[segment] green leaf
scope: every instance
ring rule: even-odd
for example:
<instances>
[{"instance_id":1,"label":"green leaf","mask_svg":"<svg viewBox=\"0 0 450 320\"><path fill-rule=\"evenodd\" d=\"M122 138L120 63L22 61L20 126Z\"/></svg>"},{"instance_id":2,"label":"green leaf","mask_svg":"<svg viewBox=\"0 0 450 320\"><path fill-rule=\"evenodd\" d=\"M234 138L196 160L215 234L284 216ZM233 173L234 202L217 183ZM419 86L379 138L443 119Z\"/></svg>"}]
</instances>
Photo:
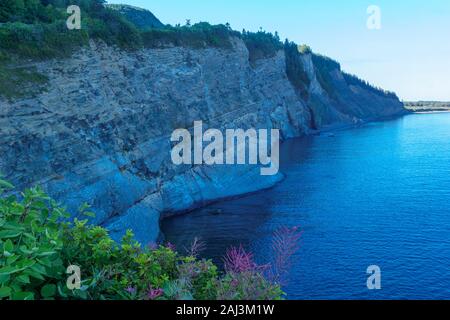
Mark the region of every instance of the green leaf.
<instances>
[{"instance_id":1,"label":"green leaf","mask_svg":"<svg viewBox=\"0 0 450 320\"><path fill-rule=\"evenodd\" d=\"M25 246L21 246L19 249L21 252L27 255L29 255L33 253L34 252L30 250Z\"/></svg>"},{"instance_id":2,"label":"green leaf","mask_svg":"<svg viewBox=\"0 0 450 320\"><path fill-rule=\"evenodd\" d=\"M52 264L50 260L48 259L50 258L36 258L36 261L40 264L44 266L49 268L52 267Z\"/></svg>"},{"instance_id":3,"label":"green leaf","mask_svg":"<svg viewBox=\"0 0 450 320\"><path fill-rule=\"evenodd\" d=\"M67 298L68 296L64 290L62 288L61 284L58 284L58 287L57 287L59 295L63 298ZM65 286L64 288L66 288Z\"/></svg>"},{"instance_id":4,"label":"green leaf","mask_svg":"<svg viewBox=\"0 0 450 320\"><path fill-rule=\"evenodd\" d=\"M15 238L19 236L22 232L21 231L11 230L4 230L0 231L0 239Z\"/></svg>"},{"instance_id":5,"label":"green leaf","mask_svg":"<svg viewBox=\"0 0 450 320\"><path fill-rule=\"evenodd\" d=\"M47 251L49 252L44 252L37 254L37 257L45 257L50 256L56 254L56 252L54 251Z\"/></svg>"},{"instance_id":6,"label":"green leaf","mask_svg":"<svg viewBox=\"0 0 450 320\"><path fill-rule=\"evenodd\" d=\"M18 262L17 261L17 265L19 265L23 270L32 266L36 263L34 260L26 259L27 258L23 259Z\"/></svg>"},{"instance_id":7,"label":"green leaf","mask_svg":"<svg viewBox=\"0 0 450 320\"><path fill-rule=\"evenodd\" d=\"M31 266L31 270L38 273L45 275L46 275L46 271L45 267L39 264L34 264L36 265Z\"/></svg>"},{"instance_id":8,"label":"green leaf","mask_svg":"<svg viewBox=\"0 0 450 320\"><path fill-rule=\"evenodd\" d=\"M30 283L30 279L29 276L25 275L21 275L16 278L19 282L20 282L24 284L28 284Z\"/></svg>"},{"instance_id":9,"label":"green leaf","mask_svg":"<svg viewBox=\"0 0 450 320\"><path fill-rule=\"evenodd\" d=\"M96 214L92 212L83 212L83 215L87 217L94 218L96 217Z\"/></svg>"},{"instance_id":10,"label":"green leaf","mask_svg":"<svg viewBox=\"0 0 450 320\"><path fill-rule=\"evenodd\" d=\"M6 181L0 179L0 188L7 189L12 189L15 187L12 184Z\"/></svg>"},{"instance_id":11,"label":"green leaf","mask_svg":"<svg viewBox=\"0 0 450 320\"><path fill-rule=\"evenodd\" d=\"M11 240L8 239L4 244L4 251L8 251L8 252L12 253L14 249L14 246Z\"/></svg>"},{"instance_id":12,"label":"green leaf","mask_svg":"<svg viewBox=\"0 0 450 320\"><path fill-rule=\"evenodd\" d=\"M0 268L0 276L4 275L8 275L13 274L17 272L21 271L20 268L8 266L6 267Z\"/></svg>"},{"instance_id":13,"label":"green leaf","mask_svg":"<svg viewBox=\"0 0 450 320\"><path fill-rule=\"evenodd\" d=\"M11 288L7 287L4 287L0 288L0 298L4 298L10 296L11 292Z\"/></svg>"},{"instance_id":14,"label":"green leaf","mask_svg":"<svg viewBox=\"0 0 450 320\"><path fill-rule=\"evenodd\" d=\"M23 235L27 238L33 241L36 241L36 239L32 234L28 233L24 233Z\"/></svg>"},{"instance_id":15,"label":"green leaf","mask_svg":"<svg viewBox=\"0 0 450 320\"><path fill-rule=\"evenodd\" d=\"M54 296L56 292L56 285L52 284L47 284L41 288L41 295L45 298L49 298Z\"/></svg>"},{"instance_id":16,"label":"green leaf","mask_svg":"<svg viewBox=\"0 0 450 320\"><path fill-rule=\"evenodd\" d=\"M79 208L78 211L79 213L83 213L84 212L91 207L88 203L84 202Z\"/></svg>"},{"instance_id":17,"label":"green leaf","mask_svg":"<svg viewBox=\"0 0 450 320\"><path fill-rule=\"evenodd\" d=\"M0 275L0 285L7 283L10 279L10 275L8 274L2 274L4 275Z\"/></svg>"},{"instance_id":18,"label":"green leaf","mask_svg":"<svg viewBox=\"0 0 450 320\"><path fill-rule=\"evenodd\" d=\"M11 255L7 258L6 265L12 265L21 257L18 255L9 254Z\"/></svg>"},{"instance_id":19,"label":"green leaf","mask_svg":"<svg viewBox=\"0 0 450 320\"><path fill-rule=\"evenodd\" d=\"M23 231L25 230L24 226L16 222L8 222L3 225L3 227L4 229L18 231Z\"/></svg>"},{"instance_id":20,"label":"green leaf","mask_svg":"<svg viewBox=\"0 0 450 320\"><path fill-rule=\"evenodd\" d=\"M34 298L34 294L31 292L16 292L12 294L11 299L14 300L33 300Z\"/></svg>"},{"instance_id":21,"label":"green leaf","mask_svg":"<svg viewBox=\"0 0 450 320\"><path fill-rule=\"evenodd\" d=\"M88 296L87 292L86 291L76 290L74 291L73 292L74 296L80 298L84 300L87 300Z\"/></svg>"},{"instance_id":22,"label":"green leaf","mask_svg":"<svg viewBox=\"0 0 450 320\"><path fill-rule=\"evenodd\" d=\"M26 275L30 275L29 276L39 280L43 280L44 281L45 279L41 274L30 270L28 270L24 272Z\"/></svg>"}]
</instances>

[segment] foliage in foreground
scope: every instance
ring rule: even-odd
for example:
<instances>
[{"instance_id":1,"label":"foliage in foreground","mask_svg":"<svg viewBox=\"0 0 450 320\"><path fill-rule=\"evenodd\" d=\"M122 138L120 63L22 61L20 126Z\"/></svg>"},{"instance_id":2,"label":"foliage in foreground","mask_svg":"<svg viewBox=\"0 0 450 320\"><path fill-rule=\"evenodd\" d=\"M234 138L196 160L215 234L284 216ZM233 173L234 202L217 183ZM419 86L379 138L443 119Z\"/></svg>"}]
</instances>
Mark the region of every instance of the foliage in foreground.
<instances>
[{"instance_id":1,"label":"foliage in foreground","mask_svg":"<svg viewBox=\"0 0 450 320\"><path fill-rule=\"evenodd\" d=\"M20 200L13 196L1 196L0 201L0 299L107 299L122 300L130 299L153 300L179 299L186 300L195 299L270 300L284 297L277 278L270 276L274 274L268 266L261 267L254 263L251 254L246 253L242 248L229 250L225 259L225 272L219 272L217 267L209 260L196 258L202 246L197 240L186 255L179 255L171 245L163 246L151 245L144 248L134 240L132 232L128 231L120 245L111 239L106 229L96 226L88 225L87 221L62 222L68 217L67 212L60 207L39 188L33 188L22 192ZM69 281L66 271L69 266L79 266L81 273L81 289L68 290L68 285L74 278ZM276 239L275 246L282 255L292 250L293 241L288 241L287 246L279 247L287 233L283 230ZM12 185L0 179L0 196L6 190L12 189ZM83 205L79 211L88 216L93 215L85 211L89 206ZM298 241L295 235L291 240ZM284 259L279 257L278 262Z\"/></svg>"}]
</instances>

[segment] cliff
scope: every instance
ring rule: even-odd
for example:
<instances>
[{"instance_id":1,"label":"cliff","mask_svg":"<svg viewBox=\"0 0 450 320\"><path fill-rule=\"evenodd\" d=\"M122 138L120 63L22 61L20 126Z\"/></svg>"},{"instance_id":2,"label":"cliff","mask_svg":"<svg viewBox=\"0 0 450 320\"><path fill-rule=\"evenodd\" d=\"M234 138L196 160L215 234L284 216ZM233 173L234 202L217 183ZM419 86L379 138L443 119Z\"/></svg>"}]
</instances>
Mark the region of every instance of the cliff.
<instances>
[{"instance_id":1,"label":"cliff","mask_svg":"<svg viewBox=\"0 0 450 320\"><path fill-rule=\"evenodd\" d=\"M310 134L317 129L354 124L381 117L395 116L404 112L402 103L394 96L370 89L342 72L338 65L322 66L322 58L309 53L301 54L299 62L308 78L307 84L302 93L289 79L286 70L286 54L282 49L272 57L249 62L249 50L240 38L232 38L232 48L212 48L194 49L179 47L160 49L145 49L129 52L98 42L90 42L90 46L79 51L70 58L33 62L33 66L48 77L47 90L33 97L10 100L0 98L0 171L19 188L39 184L43 186L50 195L66 204L76 218L79 205L84 202L91 204L96 216L93 222L109 228L116 239L128 228L132 228L142 243L154 241L159 237L159 221L162 216L186 211L215 200L268 188L281 180L283 175L260 177L259 168L252 166L191 166L174 166L170 160L170 135L175 128L190 128L195 120L203 120L204 124L216 128L280 128L283 139Z\"/></svg>"}]
</instances>

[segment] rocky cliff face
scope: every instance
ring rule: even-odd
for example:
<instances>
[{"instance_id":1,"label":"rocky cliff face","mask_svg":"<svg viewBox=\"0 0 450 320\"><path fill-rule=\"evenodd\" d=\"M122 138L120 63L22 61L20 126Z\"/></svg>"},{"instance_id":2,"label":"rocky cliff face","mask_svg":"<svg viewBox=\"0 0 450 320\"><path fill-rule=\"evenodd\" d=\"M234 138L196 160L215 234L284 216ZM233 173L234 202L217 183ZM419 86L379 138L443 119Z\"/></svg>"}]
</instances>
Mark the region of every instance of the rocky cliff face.
<instances>
[{"instance_id":1,"label":"rocky cliff face","mask_svg":"<svg viewBox=\"0 0 450 320\"><path fill-rule=\"evenodd\" d=\"M108 227L117 239L130 227L141 242L155 241L159 235L159 221L162 215L185 211L218 199L251 192L270 187L282 179L282 175L261 177L259 168L252 166L174 166L170 159L170 135L175 128L191 128L195 120L203 120L205 126L221 129L230 128L280 128L283 139L309 134L314 129L355 123L378 117L395 115L405 111L397 98L383 96L354 85L349 85L339 69L329 71L329 81L336 90L332 98L321 85L311 54L302 57L305 70L310 80L308 100L303 100L287 78L284 52L280 51L276 56L250 64L248 50L241 40L233 39L233 49L207 49L195 50L186 48L148 49L130 53L98 43L77 53L70 59L48 61L36 64L37 69L49 76L48 90L33 98L10 101L0 98L0 171L19 188L40 184L54 197L67 205L70 212L76 217L78 208L83 201L91 204L96 214L95 223Z\"/></svg>"}]
</instances>

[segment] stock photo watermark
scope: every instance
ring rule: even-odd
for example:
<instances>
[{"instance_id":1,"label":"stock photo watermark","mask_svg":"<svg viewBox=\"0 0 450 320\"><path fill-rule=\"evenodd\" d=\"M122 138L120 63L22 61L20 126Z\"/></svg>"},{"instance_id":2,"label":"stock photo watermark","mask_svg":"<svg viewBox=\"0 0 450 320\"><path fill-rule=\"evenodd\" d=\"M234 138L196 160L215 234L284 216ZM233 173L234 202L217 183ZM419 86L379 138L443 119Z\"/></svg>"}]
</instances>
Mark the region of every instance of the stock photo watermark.
<instances>
[{"instance_id":1,"label":"stock photo watermark","mask_svg":"<svg viewBox=\"0 0 450 320\"><path fill-rule=\"evenodd\" d=\"M370 5L366 10L368 17L366 23L367 28L370 30L382 30L382 12L380 6L376 5ZM67 7L67 12L70 16L68 18L66 22L67 28L70 30L81 30L81 10L79 6L75 5L71 5ZM190 26L190 19L187 19L187 23L186 25Z\"/></svg>"},{"instance_id":2,"label":"stock photo watermark","mask_svg":"<svg viewBox=\"0 0 450 320\"><path fill-rule=\"evenodd\" d=\"M368 29L371 30L381 30L382 26L382 14L381 9L379 6L375 5L370 5L367 9L367 13L369 16L366 24Z\"/></svg>"},{"instance_id":3,"label":"stock photo watermark","mask_svg":"<svg viewBox=\"0 0 450 320\"><path fill-rule=\"evenodd\" d=\"M269 139L269 130L265 129L256 130L252 128L247 130L239 129L227 129L225 132L225 144L224 141L224 134L219 129L209 129L203 133L203 121L194 121L193 138L189 130L185 129L176 129L171 136L171 142L178 143L172 148L171 157L173 164L178 165L244 165L260 165L264 166L260 170L261 175L266 176L276 175L279 171L279 154L280 134L278 129L271 129ZM204 148L204 143L208 144Z\"/></svg>"},{"instance_id":4,"label":"stock photo watermark","mask_svg":"<svg viewBox=\"0 0 450 320\"><path fill-rule=\"evenodd\" d=\"M70 16L68 18L66 22L66 25L69 30L80 30L81 28L81 10L79 6L75 5L72 5L67 8L67 12Z\"/></svg>"},{"instance_id":5,"label":"stock photo watermark","mask_svg":"<svg viewBox=\"0 0 450 320\"><path fill-rule=\"evenodd\" d=\"M370 290L380 290L382 289L381 284L381 269L380 267L376 265L372 265L367 268L367 275L369 275L368 279L367 280L367 288Z\"/></svg>"},{"instance_id":6,"label":"stock photo watermark","mask_svg":"<svg viewBox=\"0 0 450 320\"><path fill-rule=\"evenodd\" d=\"M66 273L70 276L67 278L66 285L69 290L77 290L81 289L81 269L80 267L75 265L71 265L66 269Z\"/></svg>"}]
</instances>

